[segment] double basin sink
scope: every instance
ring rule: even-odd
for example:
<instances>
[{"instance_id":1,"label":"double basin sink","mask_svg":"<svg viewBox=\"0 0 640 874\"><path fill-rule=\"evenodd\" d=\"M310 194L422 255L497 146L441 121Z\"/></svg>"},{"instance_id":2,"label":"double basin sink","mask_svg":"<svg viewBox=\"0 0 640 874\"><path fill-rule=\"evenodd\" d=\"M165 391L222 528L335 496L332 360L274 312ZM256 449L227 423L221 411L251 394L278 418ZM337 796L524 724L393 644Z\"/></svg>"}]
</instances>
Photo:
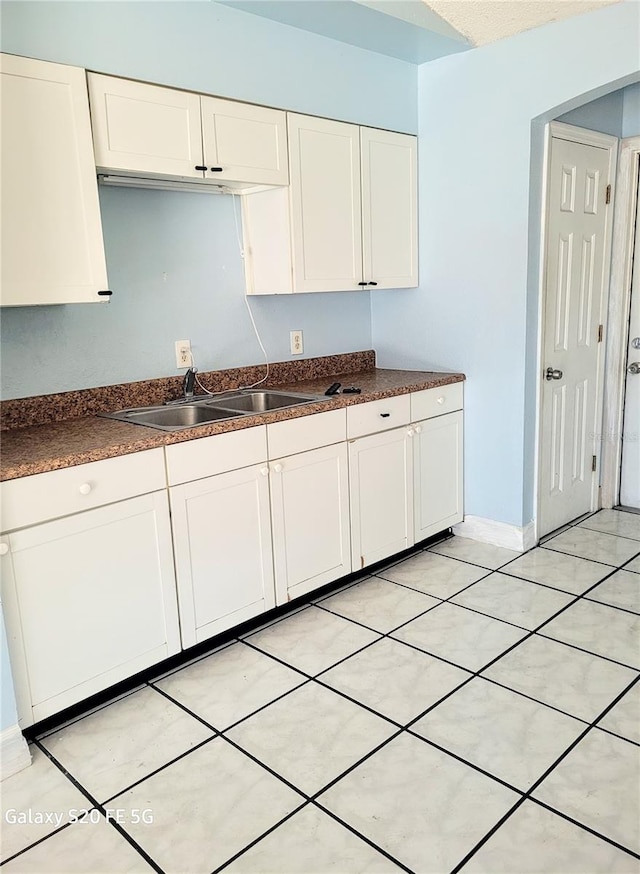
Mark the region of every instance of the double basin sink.
<instances>
[{"instance_id":1,"label":"double basin sink","mask_svg":"<svg viewBox=\"0 0 640 874\"><path fill-rule=\"evenodd\" d=\"M229 394L213 399L209 396L199 397L195 400L172 403L166 405L125 409L117 412L100 414L101 416L170 432L212 423L213 422L274 411L311 403L326 399L324 395L310 395L272 391L254 391L248 390Z\"/></svg>"}]
</instances>

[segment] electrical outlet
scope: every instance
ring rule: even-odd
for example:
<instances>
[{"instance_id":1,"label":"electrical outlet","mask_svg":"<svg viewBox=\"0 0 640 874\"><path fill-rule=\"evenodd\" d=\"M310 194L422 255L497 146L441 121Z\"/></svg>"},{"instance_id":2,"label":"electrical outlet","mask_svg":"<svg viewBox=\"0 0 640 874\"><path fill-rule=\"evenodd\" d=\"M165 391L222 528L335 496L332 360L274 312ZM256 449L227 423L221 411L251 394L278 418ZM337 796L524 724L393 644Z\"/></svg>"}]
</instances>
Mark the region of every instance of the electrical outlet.
<instances>
[{"instance_id":1,"label":"electrical outlet","mask_svg":"<svg viewBox=\"0 0 640 874\"><path fill-rule=\"evenodd\" d=\"M190 340L181 340L175 341L175 346L176 364L177 368L188 368L192 366L192 357Z\"/></svg>"},{"instance_id":2,"label":"electrical outlet","mask_svg":"<svg viewBox=\"0 0 640 874\"><path fill-rule=\"evenodd\" d=\"M290 347L292 355L299 355L303 353L303 333L301 329L297 330L290 331Z\"/></svg>"}]
</instances>

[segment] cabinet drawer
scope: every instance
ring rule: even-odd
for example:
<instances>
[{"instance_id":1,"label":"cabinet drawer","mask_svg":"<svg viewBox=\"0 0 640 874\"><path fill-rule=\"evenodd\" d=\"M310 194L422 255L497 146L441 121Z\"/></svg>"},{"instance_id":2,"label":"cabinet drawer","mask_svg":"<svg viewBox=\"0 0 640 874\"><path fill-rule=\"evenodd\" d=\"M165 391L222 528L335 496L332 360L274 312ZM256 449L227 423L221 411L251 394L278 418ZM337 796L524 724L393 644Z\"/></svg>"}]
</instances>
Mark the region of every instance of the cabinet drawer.
<instances>
[{"instance_id":1,"label":"cabinet drawer","mask_svg":"<svg viewBox=\"0 0 640 874\"><path fill-rule=\"evenodd\" d=\"M165 447L169 485L175 485L265 462L267 458L266 433L265 425L207 437Z\"/></svg>"},{"instance_id":2,"label":"cabinet drawer","mask_svg":"<svg viewBox=\"0 0 640 874\"><path fill-rule=\"evenodd\" d=\"M346 437L346 413L345 409L339 409L288 420L267 425L268 457L273 459L345 441Z\"/></svg>"},{"instance_id":3,"label":"cabinet drawer","mask_svg":"<svg viewBox=\"0 0 640 874\"><path fill-rule=\"evenodd\" d=\"M347 408L347 439L352 439L368 434L385 431L409 423L410 419L410 395L405 395L382 399Z\"/></svg>"},{"instance_id":4,"label":"cabinet drawer","mask_svg":"<svg viewBox=\"0 0 640 874\"><path fill-rule=\"evenodd\" d=\"M7 531L75 513L165 488L166 481L163 450L159 448L101 461L89 463L0 483L0 495L2 506L2 530Z\"/></svg>"},{"instance_id":5,"label":"cabinet drawer","mask_svg":"<svg viewBox=\"0 0 640 874\"><path fill-rule=\"evenodd\" d=\"M463 409L463 383L459 382L411 394L411 421L414 422Z\"/></svg>"}]
</instances>

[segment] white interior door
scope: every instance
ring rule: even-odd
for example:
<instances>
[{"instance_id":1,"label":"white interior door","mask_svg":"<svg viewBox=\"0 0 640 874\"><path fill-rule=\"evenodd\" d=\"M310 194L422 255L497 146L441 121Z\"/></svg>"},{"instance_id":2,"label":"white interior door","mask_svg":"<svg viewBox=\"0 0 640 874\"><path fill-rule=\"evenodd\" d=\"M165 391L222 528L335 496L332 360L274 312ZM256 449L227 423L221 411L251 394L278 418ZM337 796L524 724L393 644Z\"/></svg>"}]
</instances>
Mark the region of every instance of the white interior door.
<instances>
[{"instance_id":1,"label":"white interior door","mask_svg":"<svg viewBox=\"0 0 640 874\"><path fill-rule=\"evenodd\" d=\"M597 439L601 424L602 342L605 298L609 269L610 209L607 204L607 186L611 183L614 139L602 136L603 145L591 144L601 137L585 132L589 144L552 135L549 162L546 225L547 229L544 271L544 312L542 348L542 393L541 404L538 535L542 535L597 507L599 443Z\"/></svg>"},{"instance_id":2,"label":"white interior door","mask_svg":"<svg viewBox=\"0 0 640 874\"><path fill-rule=\"evenodd\" d=\"M640 509L640 247L638 233L640 213L640 183L636 211L636 232L629 329L629 339L626 363L627 367L626 377L620 493L620 505Z\"/></svg>"}]
</instances>

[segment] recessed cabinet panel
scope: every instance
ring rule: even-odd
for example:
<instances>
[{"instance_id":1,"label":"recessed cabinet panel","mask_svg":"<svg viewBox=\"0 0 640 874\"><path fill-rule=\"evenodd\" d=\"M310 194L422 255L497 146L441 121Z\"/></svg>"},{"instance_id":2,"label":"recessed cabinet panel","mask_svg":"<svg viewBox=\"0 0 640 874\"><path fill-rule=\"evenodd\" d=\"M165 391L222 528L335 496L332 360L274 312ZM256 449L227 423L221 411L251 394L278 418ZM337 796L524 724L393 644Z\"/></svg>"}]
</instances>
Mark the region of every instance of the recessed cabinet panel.
<instances>
[{"instance_id":1,"label":"recessed cabinet panel","mask_svg":"<svg viewBox=\"0 0 640 874\"><path fill-rule=\"evenodd\" d=\"M357 289L362 276L361 236L359 126L293 114L288 114L293 246L293 289L300 292Z\"/></svg>"},{"instance_id":2,"label":"recessed cabinet panel","mask_svg":"<svg viewBox=\"0 0 640 874\"><path fill-rule=\"evenodd\" d=\"M413 464L411 442L407 428L400 428L395 430L372 435L352 441L349 445L349 458L353 570L357 570L410 547L413 543Z\"/></svg>"},{"instance_id":3,"label":"recessed cabinet panel","mask_svg":"<svg viewBox=\"0 0 640 874\"><path fill-rule=\"evenodd\" d=\"M459 411L421 422L414 426L415 513L415 537L416 543L463 520L463 412Z\"/></svg>"},{"instance_id":4,"label":"recessed cabinet panel","mask_svg":"<svg viewBox=\"0 0 640 874\"><path fill-rule=\"evenodd\" d=\"M366 282L375 282L376 288L394 288L415 287L418 283L417 231L417 139L413 136L362 127L361 131L362 161L363 278Z\"/></svg>"},{"instance_id":5,"label":"recessed cabinet panel","mask_svg":"<svg viewBox=\"0 0 640 874\"><path fill-rule=\"evenodd\" d=\"M167 493L154 493L19 531L3 538L9 549L2 559L3 596L10 653L19 696L21 725L32 724L173 654L180 650Z\"/></svg>"},{"instance_id":6,"label":"recessed cabinet panel","mask_svg":"<svg viewBox=\"0 0 640 874\"><path fill-rule=\"evenodd\" d=\"M255 466L170 488L183 648L191 646L275 606L269 503L269 490L266 466Z\"/></svg>"},{"instance_id":7,"label":"recessed cabinet panel","mask_svg":"<svg viewBox=\"0 0 640 874\"><path fill-rule=\"evenodd\" d=\"M340 444L294 455L270 464L273 536L276 582L277 604L283 604L351 572L349 525L349 506L346 444Z\"/></svg>"},{"instance_id":8,"label":"recessed cabinet panel","mask_svg":"<svg viewBox=\"0 0 640 874\"><path fill-rule=\"evenodd\" d=\"M194 168L202 164L202 143L200 119L200 100L197 94L118 78L88 73L96 165L100 168L191 178L203 178L203 172Z\"/></svg>"},{"instance_id":9,"label":"recessed cabinet panel","mask_svg":"<svg viewBox=\"0 0 640 874\"><path fill-rule=\"evenodd\" d=\"M0 63L2 100L1 136L2 218L0 304L13 306L106 301L97 293L108 289L100 213L94 164L85 76L82 69L1 54Z\"/></svg>"},{"instance_id":10,"label":"recessed cabinet panel","mask_svg":"<svg viewBox=\"0 0 640 874\"><path fill-rule=\"evenodd\" d=\"M205 96L201 96L202 125L205 162L208 168L206 178L241 180L258 184L287 185L289 181L286 132L286 115L284 111ZM212 166L222 169L211 171Z\"/></svg>"}]
</instances>

